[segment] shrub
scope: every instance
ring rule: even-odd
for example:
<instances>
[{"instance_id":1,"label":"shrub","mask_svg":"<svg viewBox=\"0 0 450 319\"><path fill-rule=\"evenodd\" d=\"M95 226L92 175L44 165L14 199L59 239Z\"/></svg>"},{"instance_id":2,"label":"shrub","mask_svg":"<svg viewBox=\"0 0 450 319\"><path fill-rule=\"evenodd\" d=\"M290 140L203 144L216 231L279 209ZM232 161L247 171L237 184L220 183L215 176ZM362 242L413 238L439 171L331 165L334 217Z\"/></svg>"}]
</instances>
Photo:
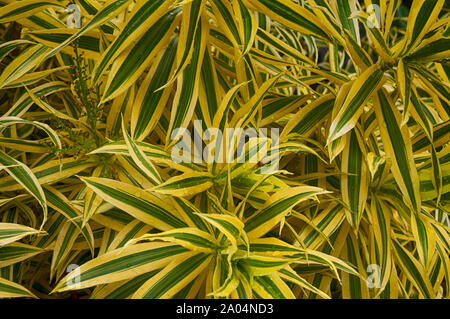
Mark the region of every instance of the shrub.
<instances>
[{"instance_id":1,"label":"shrub","mask_svg":"<svg viewBox=\"0 0 450 319\"><path fill-rule=\"evenodd\" d=\"M441 298L449 296L449 256L450 164L449 160L450 70L450 16L444 0L414 0L409 7L400 1L254 0L157 0L77 1L1 0L0 21L0 262L0 297L79 298Z\"/></svg>"}]
</instances>

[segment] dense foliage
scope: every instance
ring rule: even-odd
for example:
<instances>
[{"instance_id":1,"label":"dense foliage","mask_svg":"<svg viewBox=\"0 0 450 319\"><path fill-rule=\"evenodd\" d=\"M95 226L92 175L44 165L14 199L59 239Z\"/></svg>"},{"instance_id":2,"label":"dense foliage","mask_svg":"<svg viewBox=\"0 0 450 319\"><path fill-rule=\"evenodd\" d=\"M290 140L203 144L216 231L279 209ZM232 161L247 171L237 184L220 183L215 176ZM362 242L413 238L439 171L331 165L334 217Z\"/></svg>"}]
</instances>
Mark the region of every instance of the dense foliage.
<instances>
[{"instance_id":1,"label":"dense foliage","mask_svg":"<svg viewBox=\"0 0 450 319\"><path fill-rule=\"evenodd\" d=\"M416 0L408 5L399 0L118 0L114 1L0 0L0 297L75 298L448 298L450 294L449 228L450 192L450 14L445 0ZM244 153L236 155L238 148L225 142L218 134L232 128L266 132L245 138ZM184 143L195 136L204 137L195 146Z\"/></svg>"}]
</instances>

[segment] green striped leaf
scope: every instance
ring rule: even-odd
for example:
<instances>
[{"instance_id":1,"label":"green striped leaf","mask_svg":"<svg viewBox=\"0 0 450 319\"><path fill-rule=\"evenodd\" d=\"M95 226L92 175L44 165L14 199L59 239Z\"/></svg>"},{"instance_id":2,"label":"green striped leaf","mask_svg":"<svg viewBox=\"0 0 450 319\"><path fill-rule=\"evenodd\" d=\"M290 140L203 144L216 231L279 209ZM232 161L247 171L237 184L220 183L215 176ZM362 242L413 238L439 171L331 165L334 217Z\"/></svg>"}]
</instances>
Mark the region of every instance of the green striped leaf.
<instances>
[{"instance_id":1,"label":"green striped leaf","mask_svg":"<svg viewBox=\"0 0 450 319\"><path fill-rule=\"evenodd\" d=\"M49 161L44 164L34 167L30 170L37 180L37 184L44 185L51 184L75 175L85 169L97 164L87 159L80 160L76 160L73 158L66 158L61 160L53 160ZM0 191L13 191L22 189L22 185L13 177L8 176L6 177L0 178ZM18 165L15 160L13 165ZM13 163L11 160L9 163Z\"/></svg>"},{"instance_id":2,"label":"green striped leaf","mask_svg":"<svg viewBox=\"0 0 450 319\"><path fill-rule=\"evenodd\" d=\"M25 74L40 65L40 64L45 58L45 54L49 51L48 47L38 44L29 47L22 51L8 66L4 68L2 73L0 75L0 88L3 88L12 82L17 80Z\"/></svg>"},{"instance_id":3,"label":"green striped leaf","mask_svg":"<svg viewBox=\"0 0 450 319\"><path fill-rule=\"evenodd\" d=\"M12 223L0 223L0 247L19 240L25 237L30 235L39 234L41 231L23 225Z\"/></svg>"},{"instance_id":4,"label":"green striped leaf","mask_svg":"<svg viewBox=\"0 0 450 319\"><path fill-rule=\"evenodd\" d=\"M154 299L158 298L163 299L171 298L178 292L193 280L196 276L200 274L209 263L212 257L206 254L201 253L193 255L189 253L178 257L170 263L170 264L140 287L132 297L132 299Z\"/></svg>"},{"instance_id":5,"label":"green striped leaf","mask_svg":"<svg viewBox=\"0 0 450 319\"><path fill-rule=\"evenodd\" d=\"M108 252L82 265L60 280L52 292L59 292L90 287L100 284L104 284L132 278L165 266L177 256L186 252L186 248L176 245L165 243L143 243L129 246Z\"/></svg>"},{"instance_id":6,"label":"green striped leaf","mask_svg":"<svg viewBox=\"0 0 450 319\"><path fill-rule=\"evenodd\" d=\"M371 243L371 264L379 265L379 278L376 278L379 285L377 288L376 296L380 295L387 287L391 276L392 266L391 235L390 215L391 211L385 203L374 196L371 198L370 214L371 213L373 229L373 235Z\"/></svg>"},{"instance_id":7,"label":"green striped leaf","mask_svg":"<svg viewBox=\"0 0 450 319\"><path fill-rule=\"evenodd\" d=\"M307 9L288 0L247 0L257 11L262 13L274 20L280 22L288 27L305 34L309 35L313 35L323 39L329 39L328 35L319 19Z\"/></svg>"},{"instance_id":8,"label":"green striped leaf","mask_svg":"<svg viewBox=\"0 0 450 319\"><path fill-rule=\"evenodd\" d=\"M50 7L65 7L65 5L58 1L52 1L48 0L44 1L40 0L23 0L19 2L13 2L9 4L2 7L2 12L0 15L0 23L4 24L5 23L12 22L24 18L31 16L36 13Z\"/></svg>"},{"instance_id":9,"label":"green striped leaf","mask_svg":"<svg viewBox=\"0 0 450 319\"><path fill-rule=\"evenodd\" d=\"M168 148L172 146L176 143L182 134L182 129L186 128L193 115L198 99L198 94L200 83L202 62L205 54L207 34L208 32L207 27L206 18L202 18L195 29L195 36L193 39L192 48L193 52L189 62L183 69L182 73L177 78L177 89L173 100L169 125L166 136L166 147ZM179 56L177 50L177 64L183 63ZM181 41L178 46L178 50L182 49Z\"/></svg>"},{"instance_id":10,"label":"green striped leaf","mask_svg":"<svg viewBox=\"0 0 450 319\"><path fill-rule=\"evenodd\" d=\"M203 252L207 253L211 253L217 248L216 241L214 237L208 233L194 228L179 228L174 230L170 230L165 232L153 234L147 234L133 240L128 243L133 245L135 242L146 241L160 240L174 243L184 247L190 250Z\"/></svg>"},{"instance_id":11,"label":"green striped leaf","mask_svg":"<svg viewBox=\"0 0 450 319\"><path fill-rule=\"evenodd\" d=\"M160 118L171 93L172 85L161 90L157 90L165 85L169 79L170 74L174 71L178 39L174 38L165 51L156 58L156 62L150 70L141 85L137 93L135 104L132 110L131 119L131 128L132 136L138 141L142 140L151 133L157 124Z\"/></svg>"},{"instance_id":12,"label":"green striped leaf","mask_svg":"<svg viewBox=\"0 0 450 319\"><path fill-rule=\"evenodd\" d=\"M364 104L365 104L373 92L382 85L384 81L383 70L377 65L373 65L363 72L353 83L342 105L336 105L335 107L339 110L336 116L333 120L330 127L330 132L328 138L328 143L332 142L352 129L356 123L363 111Z\"/></svg>"},{"instance_id":13,"label":"green striped leaf","mask_svg":"<svg viewBox=\"0 0 450 319\"><path fill-rule=\"evenodd\" d=\"M423 267L397 240L393 240L392 245L394 249L395 255L399 262L399 266L404 270L407 277L411 282L418 290L421 297L424 298L433 299L434 295L432 287L428 277Z\"/></svg>"},{"instance_id":14,"label":"green striped leaf","mask_svg":"<svg viewBox=\"0 0 450 319\"><path fill-rule=\"evenodd\" d=\"M334 101L334 97L330 94L319 98L311 103L300 109L290 120L286 125L283 130L280 136L280 139L284 139L291 133L295 133L301 136L306 137L310 135L315 127L319 124L323 122L333 108Z\"/></svg>"},{"instance_id":15,"label":"green striped leaf","mask_svg":"<svg viewBox=\"0 0 450 319\"><path fill-rule=\"evenodd\" d=\"M28 297L37 298L34 294L24 287L23 286L11 281L7 280L3 278L0 278L0 298L11 298L24 297Z\"/></svg>"},{"instance_id":16,"label":"green striped leaf","mask_svg":"<svg viewBox=\"0 0 450 319\"><path fill-rule=\"evenodd\" d=\"M152 191L157 193L181 197L185 196L194 195L198 193L202 192L208 189L213 186L214 177L208 173L198 172L194 172L190 173L185 173L181 175L171 178L165 182L150 189Z\"/></svg>"},{"instance_id":17,"label":"green striped leaf","mask_svg":"<svg viewBox=\"0 0 450 319\"><path fill-rule=\"evenodd\" d=\"M426 44L405 57L405 59L410 60L421 63L424 63L432 61L437 61L447 59L450 53L450 38L441 38Z\"/></svg>"},{"instance_id":18,"label":"green striped leaf","mask_svg":"<svg viewBox=\"0 0 450 319\"><path fill-rule=\"evenodd\" d=\"M127 131L124 123L122 119L122 129L125 141L127 145L129 153L135 163L147 176L152 181L154 185L161 184L162 180L157 170L151 161L147 158L145 154L136 144L130 136Z\"/></svg>"},{"instance_id":19,"label":"green striped leaf","mask_svg":"<svg viewBox=\"0 0 450 319\"><path fill-rule=\"evenodd\" d=\"M12 243L5 246L0 247L0 268L2 268L22 261L32 257L43 252L43 249L22 243Z\"/></svg>"},{"instance_id":20,"label":"green striped leaf","mask_svg":"<svg viewBox=\"0 0 450 319\"><path fill-rule=\"evenodd\" d=\"M443 6L444 6L445 0L434 0L426 1L414 0L411 6L410 12L408 17L408 21L402 54L403 55L411 51L421 41L428 31L433 24L440 13Z\"/></svg>"},{"instance_id":21,"label":"green striped leaf","mask_svg":"<svg viewBox=\"0 0 450 319\"><path fill-rule=\"evenodd\" d=\"M5 57L11 52L17 48L21 46L32 44L34 43L30 41L18 39L19 40L14 40L5 42L0 45L0 60L1 60Z\"/></svg>"},{"instance_id":22,"label":"green striped leaf","mask_svg":"<svg viewBox=\"0 0 450 319\"><path fill-rule=\"evenodd\" d=\"M137 2L132 11L131 16L122 30L110 45L106 51L102 53L102 57L99 60L93 73L93 83L97 83L100 78L109 64L116 59L118 55L124 51L127 47L146 33L148 26L150 26L162 17L163 14L167 14L168 7L172 5L172 1L157 0L155 1L143 1Z\"/></svg>"},{"instance_id":23,"label":"green striped leaf","mask_svg":"<svg viewBox=\"0 0 450 319\"><path fill-rule=\"evenodd\" d=\"M172 213L173 207L154 195L141 189L129 184L104 178L96 178L92 177L88 178L81 178L85 184L106 201L145 223L161 230L167 230L178 227L184 227L187 225Z\"/></svg>"},{"instance_id":24,"label":"green striped leaf","mask_svg":"<svg viewBox=\"0 0 450 319\"><path fill-rule=\"evenodd\" d=\"M309 186L299 186L297 187L293 187L287 190L281 190L277 192L268 199L261 208L246 220L244 229L248 234L249 238L258 238L265 234L281 221L284 217L294 206L303 201L314 198L318 195L327 193L328 192L320 188Z\"/></svg>"},{"instance_id":25,"label":"green striped leaf","mask_svg":"<svg viewBox=\"0 0 450 319\"><path fill-rule=\"evenodd\" d=\"M46 56L49 57L53 56L60 51L69 44L77 39L84 34L102 25L118 14L120 11L124 10L127 4L128 6L129 0L112 0L107 2L101 10L85 25L76 33L68 38L62 43L55 48L48 52Z\"/></svg>"},{"instance_id":26,"label":"green striped leaf","mask_svg":"<svg viewBox=\"0 0 450 319\"><path fill-rule=\"evenodd\" d=\"M132 46L130 46L115 59L110 71L109 71L101 103L104 103L118 96L131 86L139 77L149 65L161 49L169 44L171 39L172 33L176 26L177 22L176 20L178 9L175 9L164 15L150 27L142 37Z\"/></svg>"},{"instance_id":27,"label":"green striped leaf","mask_svg":"<svg viewBox=\"0 0 450 319\"><path fill-rule=\"evenodd\" d=\"M407 127L400 127L400 114L395 108L393 103L390 98L384 90L379 90L374 97L374 106L377 118L379 124L382 142L387 155L392 161L391 171L405 199L406 203L410 206L413 211L418 212L421 203L419 181L416 167L413 160L412 151L409 134Z\"/></svg>"},{"instance_id":28,"label":"green striped leaf","mask_svg":"<svg viewBox=\"0 0 450 319\"><path fill-rule=\"evenodd\" d=\"M39 205L43 208L44 216L43 222L45 223L47 216L47 206L44 192L38 179L32 171L31 169L21 162L0 151L0 163L5 170L10 176L13 179L20 185L19 189L22 187L34 197L38 201ZM11 189L5 189L8 190L13 190Z\"/></svg>"},{"instance_id":29,"label":"green striped leaf","mask_svg":"<svg viewBox=\"0 0 450 319\"><path fill-rule=\"evenodd\" d=\"M358 228L360 222L364 211L368 195L369 187L369 176L360 141L355 130L352 130L347 136L345 145L342 156L341 170L344 174L341 178L341 187L342 197L345 204L348 205L350 216L349 221L354 227Z\"/></svg>"},{"instance_id":30,"label":"green striped leaf","mask_svg":"<svg viewBox=\"0 0 450 319\"><path fill-rule=\"evenodd\" d=\"M70 202L69 199L60 192L54 188L49 186L45 186L44 191L48 205L57 211L65 217L74 224L81 233L87 242L93 256L95 243L94 242L94 236L91 229L88 224L83 226L82 213L75 208Z\"/></svg>"},{"instance_id":31,"label":"green striped leaf","mask_svg":"<svg viewBox=\"0 0 450 319\"><path fill-rule=\"evenodd\" d=\"M64 261L69 255L78 236L80 232L78 228L71 221L67 221L63 226L59 232L54 245L51 266L51 273L50 278L54 278L56 272L58 268L62 265Z\"/></svg>"},{"instance_id":32,"label":"green striped leaf","mask_svg":"<svg viewBox=\"0 0 450 319\"><path fill-rule=\"evenodd\" d=\"M62 145L59 137L55 130L52 129L49 125L35 121L32 121L24 120L18 117L10 116L2 116L4 117L0 117L0 128L2 127L6 127L10 125L19 124L25 124L32 125L46 132L52 141L57 147L61 149Z\"/></svg>"}]
</instances>

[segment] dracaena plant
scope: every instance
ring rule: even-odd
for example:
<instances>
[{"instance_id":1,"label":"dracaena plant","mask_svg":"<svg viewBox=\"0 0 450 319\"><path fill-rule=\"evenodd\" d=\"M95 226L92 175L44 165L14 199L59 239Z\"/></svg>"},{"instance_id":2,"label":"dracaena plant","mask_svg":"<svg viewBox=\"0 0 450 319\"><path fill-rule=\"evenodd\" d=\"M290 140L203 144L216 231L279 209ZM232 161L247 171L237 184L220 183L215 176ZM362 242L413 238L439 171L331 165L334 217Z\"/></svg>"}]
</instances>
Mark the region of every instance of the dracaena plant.
<instances>
[{"instance_id":1,"label":"dracaena plant","mask_svg":"<svg viewBox=\"0 0 450 319\"><path fill-rule=\"evenodd\" d=\"M450 63L450 16L446 0L417 0L404 4L399 0L156 0L78 1L0 0L0 297L87 298L449 298L450 294L450 245L448 213L450 209ZM243 144L229 144L228 131ZM245 136L248 129L258 136Z\"/></svg>"}]
</instances>

